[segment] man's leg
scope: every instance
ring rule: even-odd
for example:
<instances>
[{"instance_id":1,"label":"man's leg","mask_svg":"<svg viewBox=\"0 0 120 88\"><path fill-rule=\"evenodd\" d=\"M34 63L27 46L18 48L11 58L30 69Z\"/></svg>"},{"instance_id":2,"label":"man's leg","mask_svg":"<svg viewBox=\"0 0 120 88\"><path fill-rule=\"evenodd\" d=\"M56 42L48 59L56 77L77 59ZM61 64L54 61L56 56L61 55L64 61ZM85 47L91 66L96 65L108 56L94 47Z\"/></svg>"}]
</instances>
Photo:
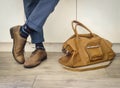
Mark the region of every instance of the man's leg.
<instances>
[{"instance_id":1,"label":"man's leg","mask_svg":"<svg viewBox=\"0 0 120 88\"><path fill-rule=\"evenodd\" d=\"M30 33L32 41L32 43L33 43L37 44L35 45L39 47L40 45L40 48L36 48L36 49L28 59L29 60L25 61L24 66L25 67L29 68L34 67L40 64L41 62L42 61L46 59L47 58L47 54L44 49L41 48L42 44L43 40L44 42L43 31L43 26L47 18L54 9L57 4L59 0L40 0L34 9L29 16L26 22L26 25L33 31L31 32Z\"/></svg>"},{"instance_id":2,"label":"man's leg","mask_svg":"<svg viewBox=\"0 0 120 88\"><path fill-rule=\"evenodd\" d=\"M28 25L26 24L25 23L22 27L21 31L21 35L26 38L27 38L29 34L33 36L32 38L31 36L31 40L34 40L34 43L38 42L37 41L38 36L40 38L41 37L42 39L43 35L43 30L40 31L42 32L37 32L33 30L30 30L28 27L27 29ZM25 13L26 17L26 21L27 20L29 16L30 16L32 12L39 2L41 0L23 0L24 8ZM44 48L43 44L36 44L36 47L40 48L39 47L43 49ZM43 40L38 40L41 41L45 41ZM30 33L28 32L31 31ZM26 25L27 27L25 27ZM27 33L27 34L26 35L26 33Z\"/></svg>"}]
</instances>

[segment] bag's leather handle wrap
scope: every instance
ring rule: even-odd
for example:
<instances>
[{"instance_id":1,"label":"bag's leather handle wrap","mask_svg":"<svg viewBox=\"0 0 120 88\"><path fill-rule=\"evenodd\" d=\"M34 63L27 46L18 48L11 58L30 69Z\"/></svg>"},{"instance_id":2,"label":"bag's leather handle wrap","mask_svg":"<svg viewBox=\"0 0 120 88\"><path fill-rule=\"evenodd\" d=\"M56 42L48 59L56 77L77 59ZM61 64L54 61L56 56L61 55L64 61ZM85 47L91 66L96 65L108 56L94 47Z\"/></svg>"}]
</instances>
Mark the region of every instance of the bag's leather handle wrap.
<instances>
[{"instance_id":1,"label":"bag's leather handle wrap","mask_svg":"<svg viewBox=\"0 0 120 88\"><path fill-rule=\"evenodd\" d=\"M73 20L72 23L72 28L76 36L77 34L78 36L77 27L80 26L86 29L91 35L92 37L93 35L93 34L90 30L89 28L88 28L83 24L75 20ZM75 25L74 26L74 24L75 24Z\"/></svg>"}]
</instances>

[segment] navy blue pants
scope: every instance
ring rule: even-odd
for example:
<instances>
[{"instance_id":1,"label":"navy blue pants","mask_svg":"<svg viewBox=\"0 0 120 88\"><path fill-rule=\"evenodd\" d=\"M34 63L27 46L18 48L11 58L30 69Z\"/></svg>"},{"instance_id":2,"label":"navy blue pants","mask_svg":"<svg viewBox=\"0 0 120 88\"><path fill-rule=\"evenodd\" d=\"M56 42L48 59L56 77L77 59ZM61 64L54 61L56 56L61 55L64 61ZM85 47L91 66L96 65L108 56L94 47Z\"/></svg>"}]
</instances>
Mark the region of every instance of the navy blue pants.
<instances>
[{"instance_id":1,"label":"navy blue pants","mask_svg":"<svg viewBox=\"0 0 120 88\"><path fill-rule=\"evenodd\" d=\"M32 42L33 43L39 43L44 41L43 26L47 18L50 14L52 12L53 12L55 7L59 1L60 0L23 0L24 4L24 8L26 17L26 23L24 23L28 25L27 26L33 30L30 34Z\"/></svg>"}]
</instances>

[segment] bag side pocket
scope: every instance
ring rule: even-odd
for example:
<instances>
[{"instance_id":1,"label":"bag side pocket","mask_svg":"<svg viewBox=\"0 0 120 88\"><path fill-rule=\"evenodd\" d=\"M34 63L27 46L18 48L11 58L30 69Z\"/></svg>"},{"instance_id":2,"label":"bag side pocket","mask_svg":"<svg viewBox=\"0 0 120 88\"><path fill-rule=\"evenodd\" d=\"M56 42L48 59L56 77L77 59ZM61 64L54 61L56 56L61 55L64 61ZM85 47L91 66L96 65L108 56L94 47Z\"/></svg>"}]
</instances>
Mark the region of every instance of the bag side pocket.
<instances>
[{"instance_id":1,"label":"bag side pocket","mask_svg":"<svg viewBox=\"0 0 120 88\"><path fill-rule=\"evenodd\" d=\"M101 46L98 44L91 44L93 45L89 44L88 44L86 48L86 50L90 60L90 62L99 61L97 60L102 60L103 56L103 54Z\"/></svg>"}]
</instances>

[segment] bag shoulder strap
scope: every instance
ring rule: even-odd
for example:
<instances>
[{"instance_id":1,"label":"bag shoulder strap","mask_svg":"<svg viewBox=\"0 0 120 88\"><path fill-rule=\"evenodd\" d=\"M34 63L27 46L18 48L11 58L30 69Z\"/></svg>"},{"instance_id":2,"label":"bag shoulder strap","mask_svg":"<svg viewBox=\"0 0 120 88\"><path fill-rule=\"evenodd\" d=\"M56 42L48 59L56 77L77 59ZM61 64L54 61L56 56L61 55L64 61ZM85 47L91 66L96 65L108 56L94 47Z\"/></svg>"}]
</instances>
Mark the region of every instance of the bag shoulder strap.
<instances>
[{"instance_id":1,"label":"bag shoulder strap","mask_svg":"<svg viewBox=\"0 0 120 88\"><path fill-rule=\"evenodd\" d=\"M86 71L95 70L108 67L113 61L113 59L106 65L105 65L94 67L86 68L82 69L78 68L66 67L62 67L64 68L71 71L75 71L79 72Z\"/></svg>"}]
</instances>

